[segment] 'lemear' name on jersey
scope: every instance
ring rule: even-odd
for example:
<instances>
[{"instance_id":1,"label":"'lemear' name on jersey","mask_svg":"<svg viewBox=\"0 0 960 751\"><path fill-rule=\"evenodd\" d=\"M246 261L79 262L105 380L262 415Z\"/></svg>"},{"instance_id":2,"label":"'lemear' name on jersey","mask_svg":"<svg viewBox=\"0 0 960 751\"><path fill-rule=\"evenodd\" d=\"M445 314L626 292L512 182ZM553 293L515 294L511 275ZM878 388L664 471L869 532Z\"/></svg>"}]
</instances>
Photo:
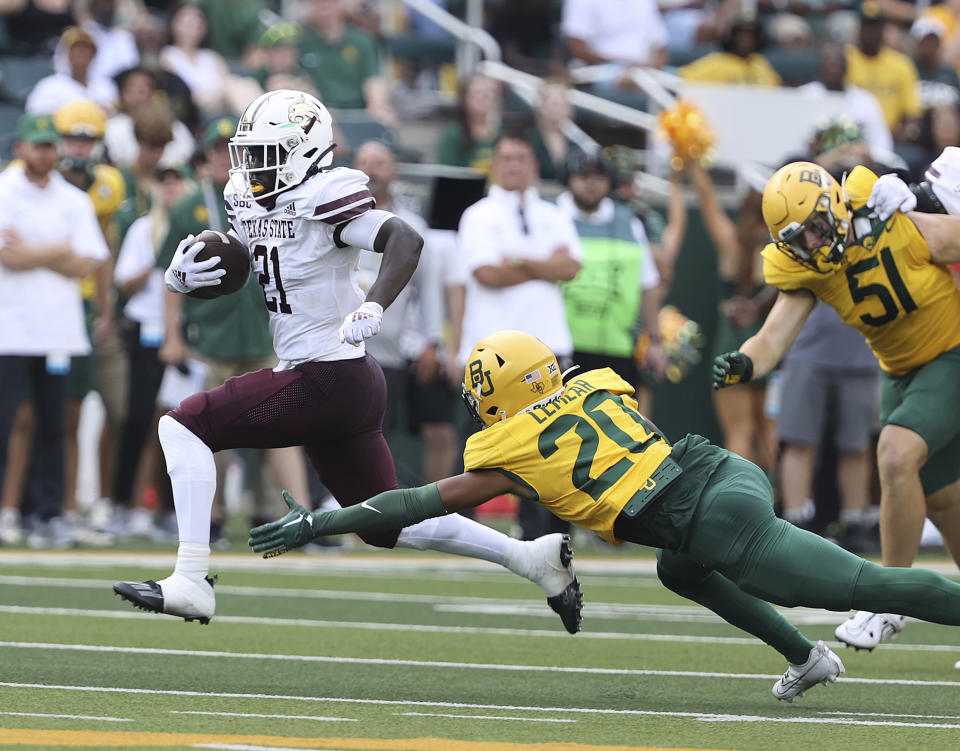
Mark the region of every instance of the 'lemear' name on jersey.
<instances>
[{"instance_id":1,"label":"'lemear' name on jersey","mask_svg":"<svg viewBox=\"0 0 960 751\"><path fill-rule=\"evenodd\" d=\"M589 383L585 379L581 378L568 384L563 394L558 398L544 405L535 408L528 413L531 416L540 424L546 422L548 418L559 411L561 406L568 404L596 390L596 387Z\"/></svg>"},{"instance_id":2,"label":"'lemear' name on jersey","mask_svg":"<svg viewBox=\"0 0 960 751\"><path fill-rule=\"evenodd\" d=\"M281 219L255 218L253 219L241 219L244 231L248 237L262 239L295 239L296 235L293 220Z\"/></svg>"}]
</instances>

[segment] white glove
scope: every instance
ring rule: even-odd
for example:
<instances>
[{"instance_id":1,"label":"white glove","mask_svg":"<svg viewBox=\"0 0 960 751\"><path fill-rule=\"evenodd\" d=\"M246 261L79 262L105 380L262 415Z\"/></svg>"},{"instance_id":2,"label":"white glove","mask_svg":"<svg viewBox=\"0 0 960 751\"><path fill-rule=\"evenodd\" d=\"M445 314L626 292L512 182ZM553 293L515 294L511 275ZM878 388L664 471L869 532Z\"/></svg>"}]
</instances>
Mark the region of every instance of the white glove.
<instances>
[{"instance_id":1,"label":"white glove","mask_svg":"<svg viewBox=\"0 0 960 751\"><path fill-rule=\"evenodd\" d=\"M346 316L340 330L340 341L356 346L360 345L364 340L376 335L381 327L383 312L382 306L375 302L366 301L358 309Z\"/></svg>"},{"instance_id":2,"label":"white glove","mask_svg":"<svg viewBox=\"0 0 960 751\"><path fill-rule=\"evenodd\" d=\"M917 201L916 197L905 182L892 173L881 176L874 185L866 204L867 208L873 209L884 222L897 211L907 212L912 210L916 207Z\"/></svg>"},{"instance_id":3,"label":"white glove","mask_svg":"<svg viewBox=\"0 0 960 751\"><path fill-rule=\"evenodd\" d=\"M215 286L221 283L220 277L226 274L226 269L213 269L222 259L217 255L203 261L195 261L196 254L205 247L205 242L195 242L195 236L191 234L180 243L169 266L164 274L164 278L167 288L174 292L186 293L202 287Z\"/></svg>"}]
</instances>

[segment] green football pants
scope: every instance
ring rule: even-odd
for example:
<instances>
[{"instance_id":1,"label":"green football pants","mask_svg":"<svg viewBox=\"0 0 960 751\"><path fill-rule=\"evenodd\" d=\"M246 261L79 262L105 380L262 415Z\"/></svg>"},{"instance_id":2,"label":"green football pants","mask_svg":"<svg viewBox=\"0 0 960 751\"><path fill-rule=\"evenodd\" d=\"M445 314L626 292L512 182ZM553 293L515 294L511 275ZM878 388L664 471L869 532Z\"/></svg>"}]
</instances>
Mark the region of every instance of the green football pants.
<instances>
[{"instance_id":1,"label":"green football pants","mask_svg":"<svg viewBox=\"0 0 960 751\"><path fill-rule=\"evenodd\" d=\"M796 665L805 662L813 645L769 603L843 611L852 609L896 613L938 623L960 625L960 585L924 569L886 568L867 562L820 537L777 518L773 511L773 492L763 472L750 462L732 454L715 470L692 519L687 543L682 551L658 551L658 575L667 588L712 610L726 621L760 638Z\"/></svg>"}]
</instances>

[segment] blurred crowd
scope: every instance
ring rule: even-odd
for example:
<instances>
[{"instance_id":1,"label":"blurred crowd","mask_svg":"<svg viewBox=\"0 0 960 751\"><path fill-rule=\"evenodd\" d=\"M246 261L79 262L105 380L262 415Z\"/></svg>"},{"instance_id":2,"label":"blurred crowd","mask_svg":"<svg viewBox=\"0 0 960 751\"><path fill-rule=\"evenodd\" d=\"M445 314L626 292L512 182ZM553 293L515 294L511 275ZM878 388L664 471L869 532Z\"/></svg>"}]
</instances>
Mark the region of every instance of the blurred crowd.
<instances>
[{"instance_id":1,"label":"blurred crowd","mask_svg":"<svg viewBox=\"0 0 960 751\"><path fill-rule=\"evenodd\" d=\"M610 142L569 101L574 88L645 107L635 71L657 67L692 81L797 87L810 98L828 91L844 95L845 117L819 126L797 150L838 174L859 162L915 179L944 147L960 145L960 1L926 7L900 0L689 1L487 0L483 20L508 65L543 78L532 104L484 74L457 78L449 34L398 0L195 0L1 0L0 117L12 162L0 176L0 197L35 194L33 205L4 213L0 265L3 309L22 323L20 336L0 332L0 374L9 385L0 396L0 545L104 545L131 537L168 538L176 529L155 428L158 416L188 392L218 385L232 375L276 362L257 276L239 293L213 301L189 300L165 291L161 273L181 238L206 228L229 229L221 195L231 167L227 145L242 109L263 91L290 88L311 92L333 111L338 163L365 170L378 205L401 214L428 238L417 275L386 316L383 333L368 345L387 373L391 407L384 427L392 436L418 435L423 452L399 471L404 485L435 480L455 470L464 437L455 410L464 357L476 339L499 328L522 328L540 336L567 363L612 367L636 384L643 411L652 409L652 385L685 367L676 342L662 341L663 319L671 316L671 330L690 330L681 314L663 311L686 232L685 193L695 195L716 255L722 295L715 351L732 350L758 328L774 298L761 277L757 254L767 238L756 189L745 194L732 220L719 201L708 166L695 159L676 163L662 212L637 197L634 151ZM778 433L775 418L788 410L759 384L719 391L714 403L726 445L774 473L781 462L785 516L809 524L813 469L828 421L794 413ZM297 449L245 453L252 487L245 513L257 524L280 512L278 485L317 504L329 501ZM854 421L861 431L835 435L847 539L866 549L873 402ZM445 213L428 208L412 199L398 175L397 160L472 168L479 191ZM107 414L99 442L99 496L88 509L77 504L77 430L83 399L97 391ZM403 142L414 117L438 124L428 149ZM868 352L840 375L876 380L876 365ZM555 519L520 519L520 534L531 539L554 527ZM787 364L819 362L823 354L797 345ZM223 537L222 463L213 537ZM464 0L433 0L434 4L464 18ZM88 194L91 211L70 208L77 199L64 184ZM371 255L360 272L367 285L375 277L378 259ZM96 228L97 242L79 239L78 227ZM47 73L23 88L23 78L46 65ZM854 391L872 395L877 389L857 380ZM835 333L810 335L809 341L836 341ZM791 394L815 387L804 380Z\"/></svg>"}]
</instances>

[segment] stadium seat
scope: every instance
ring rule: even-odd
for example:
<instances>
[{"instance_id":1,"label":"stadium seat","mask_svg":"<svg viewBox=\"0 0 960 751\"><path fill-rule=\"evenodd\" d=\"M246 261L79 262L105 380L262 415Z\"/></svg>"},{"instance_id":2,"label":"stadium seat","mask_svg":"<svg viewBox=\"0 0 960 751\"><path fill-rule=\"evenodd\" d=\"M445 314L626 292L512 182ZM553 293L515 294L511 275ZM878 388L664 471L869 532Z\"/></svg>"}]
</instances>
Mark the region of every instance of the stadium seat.
<instances>
[{"instance_id":1,"label":"stadium seat","mask_svg":"<svg viewBox=\"0 0 960 751\"><path fill-rule=\"evenodd\" d=\"M781 77L785 85L798 85L812 81L817 78L817 70L819 63L819 53L815 48L805 49L771 48L764 53L770 63Z\"/></svg>"},{"instance_id":2,"label":"stadium seat","mask_svg":"<svg viewBox=\"0 0 960 751\"><path fill-rule=\"evenodd\" d=\"M53 73L52 63L50 57L31 57L7 56L0 59L0 97L6 101L22 104L30 92L39 80Z\"/></svg>"}]
</instances>

